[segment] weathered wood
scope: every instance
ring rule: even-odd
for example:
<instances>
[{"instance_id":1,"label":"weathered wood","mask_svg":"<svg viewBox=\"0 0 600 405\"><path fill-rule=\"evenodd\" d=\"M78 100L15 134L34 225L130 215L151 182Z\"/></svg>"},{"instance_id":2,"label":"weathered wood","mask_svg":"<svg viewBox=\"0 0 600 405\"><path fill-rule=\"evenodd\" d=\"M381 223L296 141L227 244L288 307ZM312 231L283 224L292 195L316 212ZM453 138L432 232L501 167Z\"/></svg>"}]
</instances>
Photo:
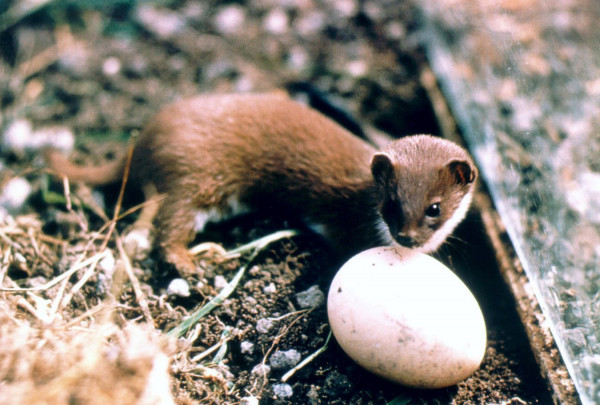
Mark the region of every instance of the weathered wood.
<instances>
[{"instance_id":1,"label":"weathered wood","mask_svg":"<svg viewBox=\"0 0 600 405\"><path fill-rule=\"evenodd\" d=\"M575 1L567 0L424 0L417 5L422 10L423 39L431 65L468 144L477 161L492 197L554 336L583 403L600 403L600 261L600 141L597 135L600 128L600 51L597 45L600 39L600 3L592 0Z\"/></svg>"}]
</instances>

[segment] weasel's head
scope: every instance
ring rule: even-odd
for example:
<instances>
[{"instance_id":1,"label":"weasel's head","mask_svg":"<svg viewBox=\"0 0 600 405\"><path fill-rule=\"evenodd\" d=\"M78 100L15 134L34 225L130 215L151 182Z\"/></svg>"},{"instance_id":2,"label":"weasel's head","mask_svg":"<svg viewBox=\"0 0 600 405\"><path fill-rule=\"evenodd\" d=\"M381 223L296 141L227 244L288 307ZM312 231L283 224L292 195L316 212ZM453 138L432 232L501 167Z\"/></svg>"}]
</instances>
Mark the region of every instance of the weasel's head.
<instances>
[{"instance_id":1,"label":"weasel's head","mask_svg":"<svg viewBox=\"0 0 600 405\"><path fill-rule=\"evenodd\" d=\"M465 216L470 204L477 175L477 169L466 151L450 141L426 135L418 135L395 140L382 151L374 155L371 162L371 169L377 190L379 212L394 241L403 246L425 252L430 252L437 249Z\"/></svg>"}]
</instances>

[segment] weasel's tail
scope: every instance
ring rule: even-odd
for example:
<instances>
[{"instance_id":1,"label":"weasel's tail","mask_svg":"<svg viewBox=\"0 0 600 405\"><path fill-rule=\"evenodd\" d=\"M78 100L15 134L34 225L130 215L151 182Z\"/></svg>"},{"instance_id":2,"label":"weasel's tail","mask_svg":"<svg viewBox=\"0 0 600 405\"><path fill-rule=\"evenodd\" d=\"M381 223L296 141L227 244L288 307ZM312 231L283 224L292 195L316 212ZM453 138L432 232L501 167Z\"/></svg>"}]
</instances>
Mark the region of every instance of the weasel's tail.
<instances>
[{"instance_id":1,"label":"weasel's tail","mask_svg":"<svg viewBox=\"0 0 600 405\"><path fill-rule=\"evenodd\" d=\"M77 165L68 160L66 156L54 149L47 149L44 154L46 161L50 169L58 175L66 176L72 182L82 182L92 186L98 186L118 182L122 177L124 172L126 157L122 156L113 161L100 166L87 167Z\"/></svg>"}]
</instances>

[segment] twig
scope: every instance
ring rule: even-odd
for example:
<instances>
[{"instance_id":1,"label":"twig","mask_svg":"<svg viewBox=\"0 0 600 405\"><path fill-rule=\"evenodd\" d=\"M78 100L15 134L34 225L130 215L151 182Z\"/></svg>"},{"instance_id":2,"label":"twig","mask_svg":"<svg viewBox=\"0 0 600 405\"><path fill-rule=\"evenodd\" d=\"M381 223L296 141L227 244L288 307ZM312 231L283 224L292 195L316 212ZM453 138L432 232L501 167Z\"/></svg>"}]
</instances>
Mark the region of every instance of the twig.
<instances>
[{"instance_id":1,"label":"twig","mask_svg":"<svg viewBox=\"0 0 600 405\"><path fill-rule=\"evenodd\" d=\"M73 207L71 195L70 184L69 180L67 176L62 176L63 184L64 195L66 202L66 209L76 217L79 225L86 234L89 229L83 217L73 210Z\"/></svg>"},{"instance_id":2,"label":"twig","mask_svg":"<svg viewBox=\"0 0 600 405\"><path fill-rule=\"evenodd\" d=\"M292 376L299 370L315 359L317 356L324 352L327 348L332 335L331 329L323 346L307 357L301 362L287 372L282 376L281 381L285 383Z\"/></svg>"},{"instance_id":3,"label":"twig","mask_svg":"<svg viewBox=\"0 0 600 405\"><path fill-rule=\"evenodd\" d=\"M79 291L88 280L94 273L96 269L96 262L90 266L87 270L80 278L77 282L71 289L64 297L61 301L61 307L64 307L72 298L77 291Z\"/></svg>"},{"instance_id":4,"label":"twig","mask_svg":"<svg viewBox=\"0 0 600 405\"><path fill-rule=\"evenodd\" d=\"M10 248L7 247L2 253L2 264L0 268L0 286L3 284L5 276L7 275L10 262L11 252Z\"/></svg>"},{"instance_id":5,"label":"twig","mask_svg":"<svg viewBox=\"0 0 600 405\"><path fill-rule=\"evenodd\" d=\"M66 201L66 208L68 211L72 211L72 204L70 188L70 184L69 180L67 176L63 176L62 180L63 182L63 188Z\"/></svg>"},{"instance_id":6,"label":"twig","mask_svg":"<svg viewBox=\"0 0 600 405\"><path fill-rule=\"evenodd\" d=\"M266 364L266 360L275 347L278 345L282 337L286 335L291 327L302 318L315 309L313 308L312 308L303 313L296 318L282 330L282 332L276 336L273 340L273 342L270 347L265 354L263 358L262 363L264 365Z\"/></svg>"},{"instance_id":7,"label":"twig","mask_svg":"<svg viewBox=\"0 0 600 405\"><path fill-rule=\"evenodd\" d=\"M155 325L151 314L149 309L148 302L142 289L139 281L135 275L128 256L127 255L123 246L121 238L117 236L116 240L116 244L118 249L121 261L123 265L124 269L130 280L132 284L137 301L141 309L145 319L150 325Z\"/></svg>"},{"instance_id":8,"label":"twig","mask_svg":"<svg viewBox=\"0 0 600 405\"><path fill-rule=\"evenodd\" d=\"M69 278L67 278L62 281L60 286L52 303L51 308L52 315L52 319L54 319L54 317L58 311L61 302L66 290L69 280Z\"/></svg>"},{"instance_id":9,"label":"twig","mask_svg":"<svg viewBox=\"0 0 600 405\"><path fill-rule=\"evenodd\" d=\"M117 221L122 205L125 190L128 180L133 153L135 144L136 137L135 135L130 137L129 142L129 146L126 161L124 172L119 193L112 220L110 223L106 237L101 246L100 250L102 250L107 246L111 236L116 226Z\"/></svg>"},{"instance_id":10,"label":"twig","mask_svg":"<svg viewBox=\"0 0 600 405\"><path fill-rule=\"evenodd\" d=\"M15 242L10 238L8 236L4 231L0 229L0 239L2 239L5 243L18 250L22 250L21 246Z\"/></svg>"},{"instance_id":11,"label":"twig","mask_svg":"<svg viewBox=\"0 0 600 405\"><path fill-rule=\"evenodd\" d=\"M288 317L290 317L298 314L302 314L306 312L312 311L315 309L313 308L307 308L309 309L304 309L288 313L278 317L272 318L268 318L269 320L274 321L280 321Z\"/></svg>"},{"instance_id":12,"label":"twig","mask_svg":"<svg viewBox=\"0 0 600 405\"><path fill-rule=\"evenodd\" d=\"M16 24L22 19L33 13L44 6L52 2L54 0L39 0L35 1L31 1L25 2L23 1L17 2L9 9L0 16L0 33L6 30L12 26Z\"/></svg>"},{"instance_id":13,"label":"twig","mask_svg":"<svg viewBox=\"0 0 600 405\"><path fill-rule=\"evenodd\" d=\"M212 363L218 365L222 364L227 353L227 347L228 349L227 341L234 336L232 336L232 332L233 328L227 327L222 333L221 338L223 342L221 346L213 358Z\"/></svg>"},{"instance_id":14,"label":"twig","mask_svg":"<svg viewBox=\"0 0 600 405\"><path fill-rule=\"evenodd\" d=\"M231 340L233 336L231 332L231 328L226 328L223 332L220 339L216 344L199 354L190 359L194 362L198 362L223 346L227 341ZM213 362L218 364L218 360Z\"/></svg>"},{"instance_id":15,"label":"twig","mask_svg":"<svg viewBox=\"0 0 600 405\"><path fill-rule=\"evenodd\" d=\"M90 318L97 313L101 312L104 308L107 305L103 302L101 302L101 303L87 310L87 311L80 315L70 320L69 321L66 325L67 329L78 324L84 319L89 317Z\"/></svg>"},{"instance_id":16,"label":"twig","mask_svg":"<svg viewBox=\"0 0 600 405\"><path fill-rule=\"evenodd\" d=\"M48 289L54 286L64 280L69 278L75 273L85 267L98 262L109 254L109 251L105 250L79 263L74 265L72 268L45 284L40 286L24 288L17 287L13 288L0 287L0 291L12 292L35 291L43 291Z\"/></svg>"}]
</instances>

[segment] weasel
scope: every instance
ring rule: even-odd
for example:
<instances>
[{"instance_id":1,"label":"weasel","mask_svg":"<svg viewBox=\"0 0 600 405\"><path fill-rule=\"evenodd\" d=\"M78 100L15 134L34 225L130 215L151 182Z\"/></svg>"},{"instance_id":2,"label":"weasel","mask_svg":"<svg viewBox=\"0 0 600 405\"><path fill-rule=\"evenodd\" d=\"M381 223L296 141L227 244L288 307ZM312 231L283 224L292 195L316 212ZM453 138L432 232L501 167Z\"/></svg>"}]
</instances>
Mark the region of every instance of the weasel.
<instances>
[{"instance_id":1,"label":"weasel","mask_svg":"<svg viewBox=\"0 0 600 405\"><path fill-rule=\"evenodd\" d=\"M200 231L208 221L224 219L249 210L270 210L299 217L326 238L343 259L369 247L398 244L425 252L435 251L464 217L469 207L478 171L466 150L449 141L428 135L411 136L395 140L379 151L318 112L282 94L249 94L202 95L168 105L149 122L136 142L131 163L130 178L143 186L147 199L155 192L165 196L159 203L147 206L139 217L154 218L157 245L165 261L174 265L183 277L200 272L186 249L196 231ZM79 167L57 152L50 152L47 156L51 168L75 182L84 182L94 186L120 181L127 163L124 157L100 167Z\"/></svg>"}]
</instances>

